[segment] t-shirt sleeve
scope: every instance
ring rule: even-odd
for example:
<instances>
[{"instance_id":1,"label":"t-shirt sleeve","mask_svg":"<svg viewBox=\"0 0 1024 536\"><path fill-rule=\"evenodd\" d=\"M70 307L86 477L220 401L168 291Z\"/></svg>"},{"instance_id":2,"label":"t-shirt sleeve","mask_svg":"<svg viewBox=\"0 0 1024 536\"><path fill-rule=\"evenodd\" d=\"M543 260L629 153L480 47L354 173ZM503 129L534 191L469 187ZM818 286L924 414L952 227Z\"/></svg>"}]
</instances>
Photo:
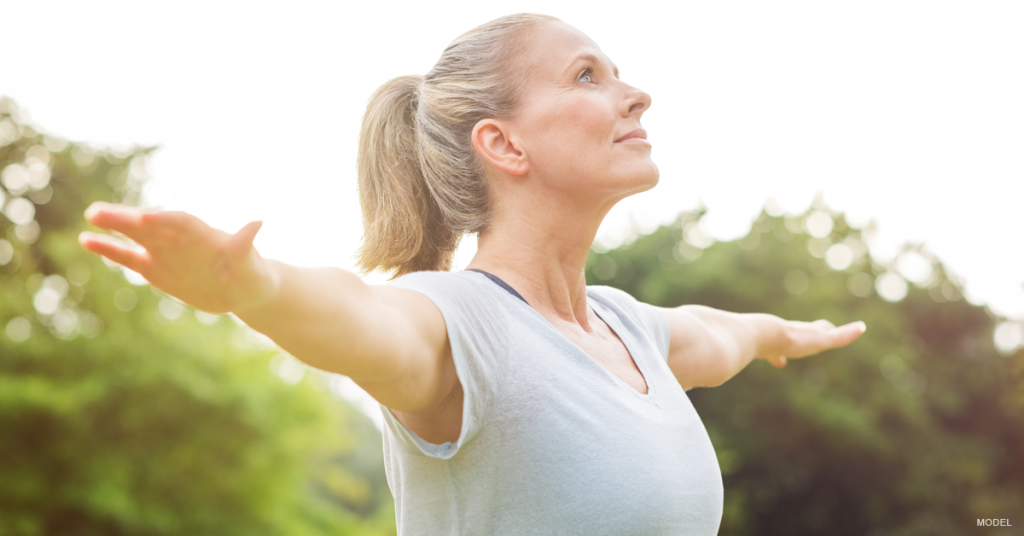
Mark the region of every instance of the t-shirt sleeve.
<instances>
[{"instance_id":1,"label":"t-shirt sleeve","mask_svg":"<svg viewBox=\"0 0 1024 536\"><path fill-rule=\"evenodd\" d=\"M606 286L592 286L604 298L615 302L619 307L633 316L643 329L651 338L663 360L668 361L670 334L667 322L658 307L637 300L630 294L617 288Z\"/></svg>"},{"instance_id":2,"label":"t-shirt sleeve","mask_svg":"<svg viewBox=\"0 0 1024 536\"><path fill-rule=\"evenodd\" d=\"M494 411L505 375L506 354L508 350L508 323L503 309L496 306L492 296L480 287L481 283L463 272L416 272L394 279L390 285L409 289L423 294L436 305L444 319L457 375L464 393L462 423L458 440L437 445L426 441L407 428L385 407L381 407L385 424L394 439L404 448L412 452L443 459L451 458L464 445L473 439L485 425Z\"/></svg>"}]
</instances>

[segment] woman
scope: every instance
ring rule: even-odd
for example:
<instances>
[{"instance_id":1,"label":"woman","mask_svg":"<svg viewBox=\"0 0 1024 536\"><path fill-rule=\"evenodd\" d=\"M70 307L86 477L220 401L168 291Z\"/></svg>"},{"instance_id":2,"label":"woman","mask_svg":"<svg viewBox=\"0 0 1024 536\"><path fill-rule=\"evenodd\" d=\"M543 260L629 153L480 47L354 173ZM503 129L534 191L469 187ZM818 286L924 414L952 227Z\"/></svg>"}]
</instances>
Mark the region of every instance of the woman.
<instances>
[{"instance_id":1,"label":"woman","mask_svg":"<svg viewBox=\"0 0 1024 536\"><path fill-rule=\"evenodd\" d=\"M146 249L140 252L90 232L81 236L83 246L142 274L158 288L206 312L231 312L313 367L349 376L383 405L387 479L395 495L399 532L411 534L716 534L722 513L722 481L712 445L684 390L722 384L757 357L776 364L850 343L864 331L862 322L836 328L825 320L807 324L761 314L733 314L696 306L663 309L640 303L618 289L585 286L584 261L602 219L617 201L655 186L659 176L640 120L651 104L650 96L620 80L616 67L586 35L552 17L514 14L480 26L452 42L430 74L393 79L373 94L364 119L359 147L359 177L366 235L359 259L362 269L386 269L399 277L387 285L365 285L356 274L333 268L298 268L262 258L251 244L262 222L252 222L231 236L181 212L145 212L122 206L95 204L85 213L92 224L127 235ZM449 272L453 252L463 233L479 233L479 248L467 271Z\"/></svg>"}]
</instances>

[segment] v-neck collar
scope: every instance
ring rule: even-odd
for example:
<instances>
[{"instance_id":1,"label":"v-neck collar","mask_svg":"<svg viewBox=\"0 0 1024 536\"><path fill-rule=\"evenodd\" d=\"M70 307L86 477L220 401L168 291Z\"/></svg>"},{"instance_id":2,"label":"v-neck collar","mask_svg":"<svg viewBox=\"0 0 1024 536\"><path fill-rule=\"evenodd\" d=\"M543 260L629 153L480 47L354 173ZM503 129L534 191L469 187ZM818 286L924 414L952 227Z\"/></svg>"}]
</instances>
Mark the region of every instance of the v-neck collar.
<instances>
[{"instance_id":1,"label":"v-neck collar","mask_svg":"<svg viewBox=\"0 0 1024 536\"><path fill-rule=\"evenodd\" d=\"M642 375L648 391L645 395L635 388L613 374L559 330L545 317L530 305L513 289L506 282L501 293L504 299L509 299L516 303L515 307L523 308L550 329L565 344L572 348L584 357L615 383L639 399L652 404L657 405L655 400L657 388L652 380L653 376L647 366L646 359L640 359L635 339L622 323L618 315L600 300L593 297L589 288L587 288L587 304L594 312L620 340ZM490 275L480 270L465 270L475 272L484 276L494 284L498 284Z\"/></svg>"},{"instance_id":2,"label":"v-neck collar","mask_svg":"<svg viewBox=\"0 0 1024 536\"><path fill-rule=\"evenodd\" d=\"M623 325L619 316L598 299L593 299L588 288L588 304L596 314L620 340L624 346L643 377L644 381L647 386L647 393L643 394L627 383L609 371L580 348L580 351L587 355L594 364L621 386L640 399L653 404L656 389L645 359L638 357L642 354L638 350L635 339L630 331ZM552 329L558 330L552 325Z\"/></svg>"}]
</instances>

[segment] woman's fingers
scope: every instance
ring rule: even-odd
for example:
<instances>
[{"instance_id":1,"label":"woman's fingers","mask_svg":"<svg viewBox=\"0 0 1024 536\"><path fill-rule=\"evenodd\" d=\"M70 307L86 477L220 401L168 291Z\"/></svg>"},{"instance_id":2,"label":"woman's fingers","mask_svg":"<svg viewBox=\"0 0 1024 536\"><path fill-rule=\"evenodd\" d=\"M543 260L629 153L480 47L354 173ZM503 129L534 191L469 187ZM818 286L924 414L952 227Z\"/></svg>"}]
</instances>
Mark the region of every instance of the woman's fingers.
<instances>
[{"instance_id":1,"label":"woman's fingers","mask_svg":"<svg viewBox=\"0 0 1024 536\"><path fill-rule=\"evenodd\" d=\"M94 202L85 210L85 218L90 223L101 228L119 232L133 239L140 234L142 227L142 212L135 208L103 202Z\"/></svg>"},{"instance_id":2,"label":"woman's fingers","mask_svg":"<svg viewBox=\"0 0 1024 536\"><path fill-rule=\"evenodd\" d=\"M785 366L787 362L787 358L784 356L776 356L774 357L767 358L767 361L777 368L781 368Z\"/></svg>"},{"instance_id":3,"label":"woman's fingers","mask_svg":"<svg viewBox=\"0 0 1024 536\"><path fill-rule=\"evenodd\" d=\"M85 212L86 220L101 228L117 232L142 246L153 256L159 258L171 248L177 248L185 244L207 243L212 244L229 235L210 227L196 217L182 211L163 211L149 212L134 207L95 201Z\"/></svg>"},{"instance_id":4,"label":"woman's fingers","mask_svg":"<svg viewBox=\"0 0 1024 536\"><path fill-rule=\"evenodd\" d=\"M859 321L837 327L833 326L822 329L829 347L837 347L844 346L857 338L865 331L866 327L863 322Z\"/></svg>"},{"instance_id":5,"label":"woman's fingers","mask_svg":"<svg viewBox=\"0 0 1024 536\"><path fill-rule=\"evenodd\" d=\"M121 233L148 248L151 241L173 235L179 236L204 232L200 220L189 214L178 211L164 211L150 212L135 207L94 201L85 211L85 217L88 222L100 228Z\"/></svg>"},{"instance_id":6,"label":"woman's fingers","mask_svg":"<svg viewBox=\"0 0 1024 536\"><path fill-rule=\"evenodd\" d=\"M136 251L129 247L125 243L105 235L89 232L84 232L79 235L79 242L85 249L93 253L101 255L138 273L145 275L148 270L149 260L148 254Z\"/></svg>"},{"instance_id":7,"label":"woman's fingers","mask_svg":"<svg viewBox=\"0 0 1024 536\"><path fill-rule=\"evenodd\" d=\"M835 342L837 343L832 347L841 347L849 344L861 336L866 330L866 324L862 321L858 321L834 328Z\"/></svg>"},{"instance_id":8,"label":"woman's fingers","mask_svg":"<svg viewBox=\"0 0 1024 536\"><path fill-rule=\"evenodd\" d=\"M866 329L866 325L859 321L836 327L826 320L821 320L811 323L792 323L791 343L786 355L793 359L817 354L823 351L848 345L862 335Z\"/></svg>"},{"instance_id":9,"label":"woman's fingers","mask_svg":"<svg viewBox=\"0 0 1024 536\"><path fill-rule=\"evenodd\" d=\"M149 228L154 228L159 227L180 234L203 234L211 229L208 225L197 217L182 211L160 211L156 212L147 212L142 214L140 218L143 226Z\"/></svg>"}]
</instances>

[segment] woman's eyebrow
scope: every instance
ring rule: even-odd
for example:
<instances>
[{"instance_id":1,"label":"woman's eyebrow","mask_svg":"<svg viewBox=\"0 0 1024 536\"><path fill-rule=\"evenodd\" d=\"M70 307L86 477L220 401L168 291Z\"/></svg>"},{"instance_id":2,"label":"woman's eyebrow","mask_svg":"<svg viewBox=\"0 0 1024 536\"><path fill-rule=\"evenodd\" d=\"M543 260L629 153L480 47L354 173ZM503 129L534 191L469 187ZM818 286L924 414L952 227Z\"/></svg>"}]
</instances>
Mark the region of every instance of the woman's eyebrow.
<instances>
[{"instance_id":1,"label":"woman's eyebrow","mask_svg":"<svg viewBox=\"0 0 1024 536\"><path fill-rule=\"evenodd\" d=\"M603 63L598 57L593 54L589 53L582 53L572 60L572 62L567 70L572 68L575 64L582 60L593 63ZM611 68L612 72L615 77L619 79L619 71L617 67L612 63Z\"/></svg>"}]
</instances>

